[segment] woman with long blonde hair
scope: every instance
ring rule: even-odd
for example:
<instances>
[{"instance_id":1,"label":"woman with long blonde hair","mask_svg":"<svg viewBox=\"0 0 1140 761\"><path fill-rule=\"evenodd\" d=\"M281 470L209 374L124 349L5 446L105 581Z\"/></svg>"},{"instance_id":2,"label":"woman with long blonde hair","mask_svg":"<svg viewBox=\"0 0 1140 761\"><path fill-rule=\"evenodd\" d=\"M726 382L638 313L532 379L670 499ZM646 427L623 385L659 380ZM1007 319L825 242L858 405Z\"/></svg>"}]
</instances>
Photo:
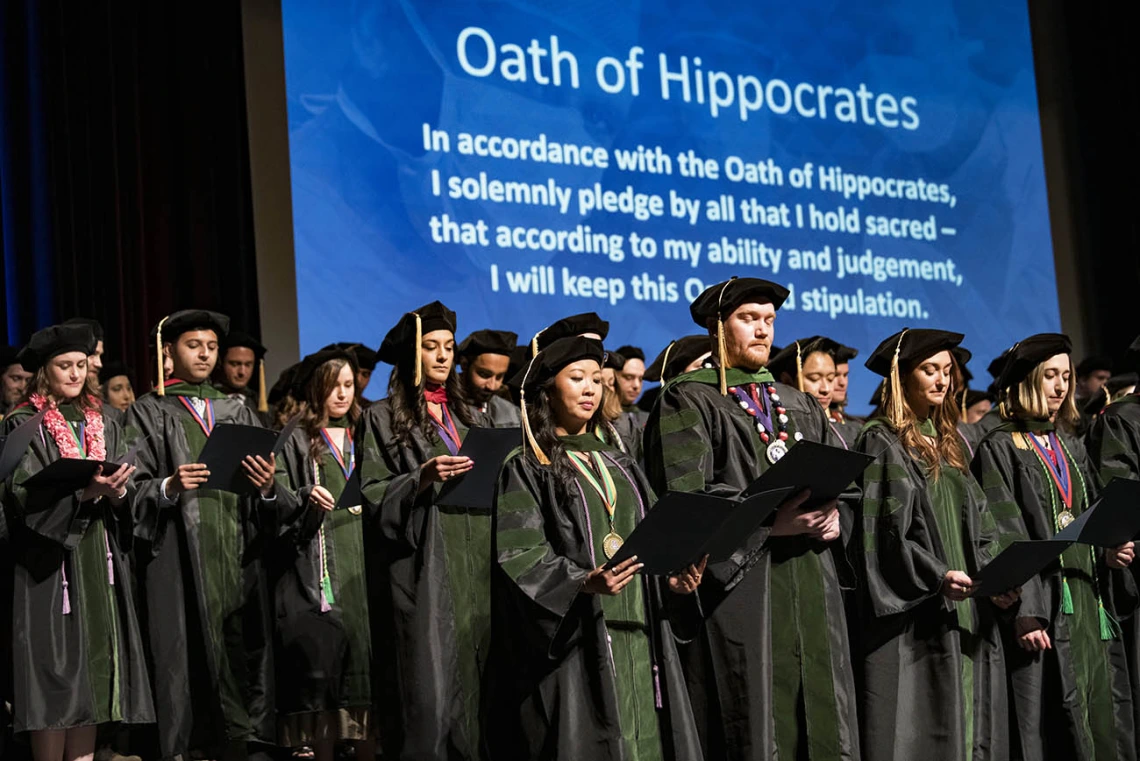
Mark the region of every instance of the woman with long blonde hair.
<instances>
[{"instance_id":1,"label":"woman with long blonde hair","mask_svg":"<svg viewBox=\"0 0 1140 761\"><path fill-rule=\"evenodd\" d=\"M1011 757L1022 759L1135 759L1133 718L1124 646L1114 619L1133 613L1137 602L1134 582L1126 570L1135 556L1132 542L1104 551L1081 544L1071 545L1057 560L1024 585L1020 602L1002 625L1016 731ZM1075 404L1070 338L1061 334L1037 334L1021 341L1009 351L996 381L1002 396L1000 411L1003 422L983 439L972 464L1002 532L1034 540L1051 539L1080 516L1097 496L1097 486L1084 446L1072 433L1079 417Z\"/></svg>"},{"instance_id":2,"label":"woman with long blonde hair","mask_svg":"<svg viewBox=\"0 0 1140 761\"><path fill-rule=\"evenodd\" d=\"M861 476L863 541L851 543L863 550L861 725L865 761L898 761L920 758L930 761L1001 761L1008 758L1007 701L1001 643L994 621L995 607L1009 607L1017 597L1014 591L993 600L973 599L974 576L988 561L997 536L980 486L971 476L963 443L957 431L959 412L954 393L961 383L961 373L952 352L963 336L939 330L907 329L884 340L865 363L868 369L886 378L880 416L868 422L854 448L877 457Z\"/></svg>"}]
</instances>

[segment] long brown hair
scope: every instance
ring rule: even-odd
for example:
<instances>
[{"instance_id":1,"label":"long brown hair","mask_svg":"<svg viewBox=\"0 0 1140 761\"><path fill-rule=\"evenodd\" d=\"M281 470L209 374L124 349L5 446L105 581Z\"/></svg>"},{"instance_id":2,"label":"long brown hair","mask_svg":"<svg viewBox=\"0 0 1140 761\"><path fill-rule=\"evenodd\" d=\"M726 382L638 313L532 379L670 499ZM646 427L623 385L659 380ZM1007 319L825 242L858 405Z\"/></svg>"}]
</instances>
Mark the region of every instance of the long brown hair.
<instances>
[{"instance_id":1,"label":"long brown hair","mask_svg":"<svg viewBox=\"0 0 1140 761\"><path fill-rule=\"evenodd\" d=\"M339 382L339 376L343 368L347 366L353 371L354 394L352 403L347 414L348 421L347 430L353 430L361 415L360 400L355 388L356 369L346 359L337 357L326 361L316 369L310 382L304 390L304 398L300 404L301 417L298 425L308 434L310 442L310 454L316 462L327 447L320 432L327 415L325 408L326 401Z\"/></svg>"},{"instance_id":2,"label":"long brown hair","mask_svg":"<svg viewBox=\"0 0 1140 761\"><path fill-rule=\"evenodd\" d=\"M69 401L82 410L99 410L102 406L102 400L90 376L85 373L84 386L78 397ZM38 394L46 398L51 393L46 364L34 372L27 385L23 401L29 401L32 394Z\"/></svg>"},{"instance_id":3,"label":"long brown hair","mask_svg":"<svg viewBox=\"0 0 1140 761\"><path fill-rule=\"evenodd\" d=\"M894 404L894 383L885 383L881 408L885 411L885 420L914 459L921 461L927 466L933 480L940 478L942 460L965 474L968 467L957 426L960 419L960 412L956 398L956 390L963 385L962 375L956 359L950 352L952 369L950 382L941 404L932 410L932 418L938 434L936 442L931 442L920 432L918 417L907 400L905 390L914 370L922 364L928 357L910 366L899 368L902 393L901 404Z\"/></svg>"},{"instance_id":4,"label":"long brown hair","mask_svg":"<svg viewBox=\"0 0 1140 761\"><path fill-rule=\"evenodd\" d=\"M439 438L428 411L427 404L422 392L424 381L418 387L414 381L415 364L403 360L391 370L388 387L388 399L392 415L391 421L393 434L402 446L412 446L412 431L419 428L428 443L435 444ZM474 420L460 376L456 371L456 363L454 360L444 385L448 395L448 411L468 428L473 426ZM422 362L422 355L417 351L414 362Z\"/></svg>"},{"instance_id":5,"label":"long brown hair","mask_svg":"<svg viewBox=\"0 0 1140 761\"><path fill-rule=\"evenodd\" d=\"M999 408L1002 418L1006 420L1049 420L1049 413L1047 399L1041 388L1045 370L1044 362L1040 362L1016 387L1011 388ZM1070 381L1066 396L1053 422L1057 429L1070 433L1074 431L1079 420L1079 416L1074 399L1076 382L1071 357L1068 357Z\"/></svg>"}]
</instances>

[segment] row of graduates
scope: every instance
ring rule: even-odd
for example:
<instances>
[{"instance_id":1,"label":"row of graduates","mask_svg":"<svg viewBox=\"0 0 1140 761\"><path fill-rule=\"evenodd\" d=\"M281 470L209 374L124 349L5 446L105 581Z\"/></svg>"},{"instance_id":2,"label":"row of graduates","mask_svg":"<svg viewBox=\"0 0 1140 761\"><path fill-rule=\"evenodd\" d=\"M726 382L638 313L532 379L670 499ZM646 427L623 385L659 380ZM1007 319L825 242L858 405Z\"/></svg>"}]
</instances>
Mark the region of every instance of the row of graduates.
<instances>
[{"instance_id":1,"label":"row of graduates","mask_svg":"<svg viewBox=\"0 0 1140 761\"><path fill-rule=\"evenodd\" d=\"M209 474L195 460L217 423L258 424L248 406L219 394L208 381L227 320L209 311L180 312L163 321L155 339L173 363L173 377L134 403L121 429L85 399L82 364L91 336L73 327L49 328L32 338L21 361L35 368L27 404L8 416L6 431L46 407L42 431L4 486L4 537L10 549L12 722L43 758L59 758L72 731L108 722L157 723L161 757L187 757L191 750L235 754L259 744L311 745L326 758L339 738L392 758L812 758L1133 758L1136 754L1129 654L1114 624L1137 606L1130 545L1104 552L1076 545L1038 579L993 600L972 598L972 576L1014 538L1047 538L1090 504L1106 474L1122 475L1138 439L1094 425L1096 462L1063 429L1071 402L1067 346L1057 335L1028 338L1008 353L1000 380L1007 413L970 456L958 428L959 334L915 329L889 337L866 364L887 379L882 408L853 445L877 459L843 498L809 510L800 494L729 561L664 579L641 576L636 560L608 570L604 563L662 492L693 491L735 497L800 440L843 445L819 402L766 370L777 310L788 292L776 284L745 277L711 287L690 307L713 355L697 368L686 357L664 358L666 379L644 432L644 469L601 424L604 322L579 315L543 330L517 380L526 440L500 470L493 514L439 505L439 486L475 466L458 452L469 428L492 422L465 398L454 371L455 315L437 301L405 315L386 337L378 356L394 366L388 397L362 410L355 396L356 354L334 347L305 359L288 385L303 417L275 463L252 457L244 464L254 496L201 488ZM83 492L47 498L22 484L61 456L115 460L137 443L136 464L96 478ZM361 504L339 505L354 468L360 470Z\"/></svg>"}]
</instances>

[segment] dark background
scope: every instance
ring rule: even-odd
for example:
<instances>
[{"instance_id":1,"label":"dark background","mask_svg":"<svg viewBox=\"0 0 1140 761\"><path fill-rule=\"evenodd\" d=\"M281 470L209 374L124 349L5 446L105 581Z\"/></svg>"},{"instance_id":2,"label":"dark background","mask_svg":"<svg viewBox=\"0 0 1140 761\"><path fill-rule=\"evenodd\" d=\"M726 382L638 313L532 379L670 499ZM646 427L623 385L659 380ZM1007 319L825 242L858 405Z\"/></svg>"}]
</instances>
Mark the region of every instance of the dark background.
<instances>
[{"instance_id":1,"label":"dark background","mask_svg":"<svg viewBox=\"0 0 1140 761\"><path fill-rule=\"evenodd\" d=\"M260 333L252 210L240 2L153 3L118 0L5 0L0 11L0 241L2 248L0 338L17 345L39 327L76 315L98 318L106 328L107 357L124 359L137 369L136 388L148 388L155 372L148 333L162 316L189 305L229 313L236 327ZM1130 28L1115 15L1075 3L1031 3L1041 100L1059 127L1059 140L1045 140L1051 205L1063 204L1070 224L1072 266L1058 268L1062 282L1072 276L1077 303L1065 310L1067 331L1082 334L1088 351L1119 355L1140 329L1140 228L1134 188L1140 176L1136 150L1137 49Z\"/></svg>"}]
</instances>

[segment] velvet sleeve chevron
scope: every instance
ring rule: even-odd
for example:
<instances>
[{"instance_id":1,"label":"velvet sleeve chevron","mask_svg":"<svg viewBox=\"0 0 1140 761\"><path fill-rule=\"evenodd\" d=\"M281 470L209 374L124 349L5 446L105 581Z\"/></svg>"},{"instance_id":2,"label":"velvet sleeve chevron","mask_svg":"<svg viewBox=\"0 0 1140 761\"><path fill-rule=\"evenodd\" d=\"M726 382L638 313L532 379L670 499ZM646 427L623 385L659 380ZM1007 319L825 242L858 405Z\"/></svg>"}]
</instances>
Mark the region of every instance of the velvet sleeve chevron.
<instances>
[{"instance_id":1,"label":"velvet sleeve chevron","mask_svg":"<svg viewBox=\"0 0 1140 761\"><path fill-rule=\"evenodd\" d=\"M719 432L710 429L718 419L718 415L699 394L700 385L695 383L669 384L659 396L658 408L646 431L644 452L647 474L653 487L659 495L670 491L701 492L728 497L737 497L740 488L724 483L717 483L714 477L716 458L713 444Z\"/></svg>"},{"instance_id":2,"label":"velvet sleeve chevron","mask_svg":"<svg viewBox=\"0 0 1140 761\"><path fill-rule=\"evenodd\" d=\"M859 524L862 534L863 571L872 608L877 616L886 616L910 610L939 593L944 575L950 569L935 548L936 533L926 501L924 483L914 471L909 457L897 442L897 438L884 426L878 425L864 430L856 446L857 450L877 457L864 472L861 480L862 494Z\"/></svg>"},{"instance_id":3,"label":"velvet sleeve chevron","mask_svg":"<svg viewBox=\"0 0 1140 761\"><path fill-rule=\"evenodd\" d=\"M1102 487L1107 485L1113 478L1140 480L1140 403L1126 401L1113 404L1101 415L1096 418L1088 434L1088 449L1092 466Z\"/></svg>"}]
</instances>

